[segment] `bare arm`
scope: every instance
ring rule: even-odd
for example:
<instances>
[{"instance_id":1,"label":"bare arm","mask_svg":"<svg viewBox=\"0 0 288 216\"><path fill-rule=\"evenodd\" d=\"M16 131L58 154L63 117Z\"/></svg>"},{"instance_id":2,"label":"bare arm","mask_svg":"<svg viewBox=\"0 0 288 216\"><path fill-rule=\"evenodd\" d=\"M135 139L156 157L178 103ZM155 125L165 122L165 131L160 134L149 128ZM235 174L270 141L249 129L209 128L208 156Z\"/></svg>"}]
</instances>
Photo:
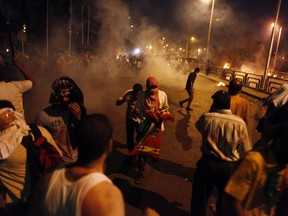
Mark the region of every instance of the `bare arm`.
<instances>
[{"instance_id":1,"label":"bare arm","mask_svg":"<svg viewBox=\"0 0 288 216\"><path fill-rule=\"evenodd\" d=\"M224 192L223 200L222 204L223 204L222 208L226 215L243 216L245 216L245 212L241 203L231 196L229 194L225 193Z\"/></svg>"},{"instance_id":2,"label":"bare arm","mask_svg":"<svg viewBox=\"0 0 288 216\"><path fill-rule=\"evenodd\" d=\"M122 98L118 98L116 102L116 105L119 106L126 102L130 100L130 98L131 98L129 94L125 94Z\"/></svg>"},{"instance_id":3,"label":"bare arm","mask_svg":"<svg viewBox=\"0 0 288 216\"><path fill-rule=\"evenodd\" d=\"M36 80L34 76L22 65L20 64L18 60L19 60L19 56L20 55L16 54L12 57L12 61L15 66L20 69L21 73L22 73L26 80L28 80L32 81L33 87L36 83Z\"/></svg>"},{"instance_id":4,"label":"bare arm","mask_svg":"<svg viewBox=\"0 0 288 216\"><path fill-rule=\"evenodd\" d=\"M125 101L123 97L122 99L117 99L116 104L118 106L122 105Z\"/></svg>"},{"instance_id":5,"label":"bare arm","mask_svg":"<svg viewBox=\"0 0 288 216\"><path fill-rule=\"evenodd\" d=\"M108 182L103 182L95 186L88 192L83 200L81 210L82 216L124 216L125 214L124 202L122 194L120 190L114 185Z\"/></svg>"}]
</instances>

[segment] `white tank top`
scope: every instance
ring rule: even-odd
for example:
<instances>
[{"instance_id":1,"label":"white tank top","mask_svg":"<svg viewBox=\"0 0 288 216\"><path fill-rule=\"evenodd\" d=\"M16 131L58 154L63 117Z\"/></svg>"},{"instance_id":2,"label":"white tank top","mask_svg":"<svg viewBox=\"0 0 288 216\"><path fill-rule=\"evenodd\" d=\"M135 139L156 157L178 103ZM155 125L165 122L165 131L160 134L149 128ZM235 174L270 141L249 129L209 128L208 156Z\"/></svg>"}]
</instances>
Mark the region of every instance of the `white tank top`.
<instances>
[{"instance_id":1,"label":"white tank top","mask_svg":"<svg viewBox=\"0 0 288 216\"><path fill-rule=\"evenodd\" d=\"M65 169L59 169L54 171L48 186L47 194L46 194L44 202L45 202L44 207L47 215L71 216L75 215L76 216L81 216L81 210L82 202L85 196L90 189L96 185L100 183L105 181L111 183L112 183L110 179L102 173L92 173L85 176L74 182L68 181L65 177Z\"/></svg>"}]
</instances>

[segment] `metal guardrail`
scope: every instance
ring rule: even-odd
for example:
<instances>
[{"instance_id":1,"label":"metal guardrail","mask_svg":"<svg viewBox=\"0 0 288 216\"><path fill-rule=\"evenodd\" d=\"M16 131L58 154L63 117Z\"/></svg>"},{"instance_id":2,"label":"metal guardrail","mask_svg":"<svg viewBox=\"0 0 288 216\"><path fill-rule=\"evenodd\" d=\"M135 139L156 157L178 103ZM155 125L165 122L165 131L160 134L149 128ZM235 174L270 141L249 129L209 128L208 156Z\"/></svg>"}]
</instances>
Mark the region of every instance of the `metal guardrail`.
<instances>
[{"instance_id":1,"label":"metal guardrail","mask_svg":"<svg viewBox=\"0 0 288 216\"><path fill-rule=\"evenodd\" d=\"M264 88L264 89L261 88L264 81L264 76L258 74L248 73L240 71L235 71L233 70L214 67L210 67L209 71L206 70L206 74L217 76L219 78L226 80L230 80L236 78L238 78L242 80L244 86L252 88L269 93L271 93L278 89L282 84L288 83L288 80L286 79L268 76L265 83Z\"/></svg>"}]
</instances>

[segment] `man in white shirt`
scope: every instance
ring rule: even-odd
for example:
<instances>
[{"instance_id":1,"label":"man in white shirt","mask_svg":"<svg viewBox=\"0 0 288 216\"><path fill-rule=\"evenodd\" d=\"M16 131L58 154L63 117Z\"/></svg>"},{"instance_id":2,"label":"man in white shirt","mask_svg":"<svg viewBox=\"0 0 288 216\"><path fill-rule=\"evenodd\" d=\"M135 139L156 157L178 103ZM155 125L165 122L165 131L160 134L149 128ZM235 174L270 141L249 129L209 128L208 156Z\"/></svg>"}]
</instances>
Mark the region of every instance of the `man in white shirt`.
<instances>
[{"instance_id":1,"label":"man in white shirt","mask_svg":"<svg viewBox=\"0 0 288 216\"><path fill-rule=\"evenodd\" d=\"M30 215L94 215L97 211L97 215L108 216L125 216L124 201L121 192L104 173L104 165L107 157L112 148L112 125L109 119L104 114L92 114L81 120L77 127L76 133L78 138L81 143L78 150L78 159L76 163L68 165L49 174L43 178L35 192L31 205Z\"/></svg>"},{"instance_id":2,"label":"man in white shirt","mask_svg":"<svg viewBox=\"0 0 288 216\"><path fill-rule=\"evenodd\" d=\"M1 205L0 210L0 215L21 215L25 209L26 203L29 199L33 188L30 173L32 169L28 161L27 151L23 144L26 137L31 134L35 139L36 134L31 131L29 126L26 123L22 114L16 111L11 102L6 100L0 100L0 115L4 118L10 119L12 115L12 121L4 127L0 127L0 201ZM45 128L38 126L38 128L44 138L55 148L59 155L59 157L62 156L61 150L57 146L50 133Z\"/></svg>"},{"instance_id":3,"label":"man in white shirt","mask_svg":"<svg viewBox=\"0 0 288 216\"><path fill-rule=\"evenodd\" d=\"M212 95L213 101L212 109L207 113L203 114L196 123L196 127L202 136L202 141L201 150L203 154L199 161L197 163L197 167L193 181L193 188L191 206L191 215L196 216L205 216L206 205L214 187L217 186L220 198L218 198L219 202L226 183L235 167L236 163L234 163L243 156L245 152L251 149L251 144L246 125L243 119L233 114L229 108L231 98L229 93L221 90Z\"/></svg>"}]
</instances>

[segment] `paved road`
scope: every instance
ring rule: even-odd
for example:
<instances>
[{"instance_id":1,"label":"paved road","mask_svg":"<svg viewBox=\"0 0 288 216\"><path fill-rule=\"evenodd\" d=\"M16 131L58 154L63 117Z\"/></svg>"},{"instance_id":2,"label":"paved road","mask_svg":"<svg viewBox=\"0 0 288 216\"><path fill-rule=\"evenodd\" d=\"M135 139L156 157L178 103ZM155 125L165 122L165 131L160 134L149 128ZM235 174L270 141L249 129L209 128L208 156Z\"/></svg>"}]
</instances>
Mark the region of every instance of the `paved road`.
<instances>
[{"instance_id":1,"label":"paved road","mask_svg":"<svg viewBox=\"0 0 288 216\"><path fill-rule=\"evenodd\" d=\"M124 162L125 156L127 154L125 132L125 114L126 104L116 108L115 102L118 97L135 83L133 74L119 74L113 78L104 76L102 77L88 79L76 78L75 79L83 90L85 95L85 104L89 113L94 112L99 112L107 114L112 120L114 127L114 147L107 161L107 174L122 191L125 199L127 216L136 216L140 214L142 209L148 206L159 212L161 216L184 216L189 215L190 202L191 196L192 180L196 162L201 155L199 150L201 141L200 136L195 127L195 123L202 113L208 111L212 102L211 95L219 89L226 89L226 87L217 87L217 82L209 77L205 77L202 73L197 79L195 85L195 98L192 104L194 111L188 112L184 109L179 107L178 101L187 96L184 88L186 76L175 76L172 81L167 81L165 76L158 76L161 88L167 93L169 99L170 111L175 117L175 123L167 122L163 136L163 146L160 160L156 164L152 161L148 161L145 172L145 176L142 183L138 185L134 183L134 178L137 174L136 171L127 167ZM42 76L38 85L30 92L25 97L25 101L26 117L28 122L32 121L38 112L47 105L52 79L48 76ZM263 112L260 105L260 101L253 97L242 95L250 101L251 105L251 122L249 129L253 142L257 140L260 135L255 133L255 115L259 117ZM144 74L143 78L146 78L149 74ZM144 79L138 81L144 84Z\"/></svg>"}]
</instances>

